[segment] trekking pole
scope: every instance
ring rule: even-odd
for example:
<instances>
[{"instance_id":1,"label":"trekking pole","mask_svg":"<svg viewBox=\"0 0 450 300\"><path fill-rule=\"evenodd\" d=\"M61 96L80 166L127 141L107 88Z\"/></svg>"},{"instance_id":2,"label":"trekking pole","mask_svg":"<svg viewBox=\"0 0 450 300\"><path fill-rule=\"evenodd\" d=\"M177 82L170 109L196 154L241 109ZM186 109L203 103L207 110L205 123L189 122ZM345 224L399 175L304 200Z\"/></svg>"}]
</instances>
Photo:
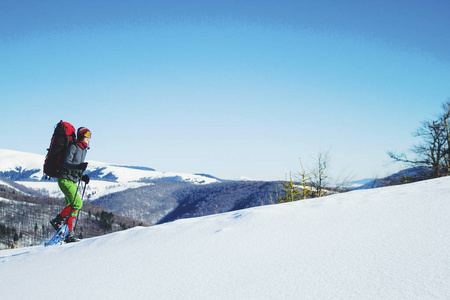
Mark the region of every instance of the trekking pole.
<instances>
[{"instance_id":1,"label":"trekking pole","mask_svg":"<svg viewBox=\"0 0 450 300\"><path fill-rule=\"evenodd\" d=\"M81 179L84 173L84 171L82 171L80 177L79 176L80 180L77 184L76 192L75 192L74 196L74 200L75 200L80 186L81 184ZM84 195L84 192L83 193Z\"/></svg>"},{"instance_id":2,"label":"trekking pole","mask_svg":"<svg viewBox=\"0 0 450 300\"><path fill-rule=\"evenodd\" d=\"M82 183L81 182L81 178L83 177L84 171L82 171L80 177L79 176L80 180L78 182L76 191L74 196L74 200L76 199L79 188ZM78 219L79 214L79 210L78 209L77 215L75 221L75 225L73 229L74 233L75 231ZM83 198L82 196L81 200L82 202ZM84 190L83 192L83 196L84 196Z\"/></svg>"},{"instance_id":3,"label":"trekking pole","mask_svg":"<svg viewBox=\"0 0 450 300\"><path fill-rule=\"evenodd\" d=\"M75 232L78 220L78 217L81 209L79 210L78 210L76 219L75 224L73 231ZM85 183L82 194L81 201L83 201L84 196L87 184Z\"/></svg>"}]
</instances>

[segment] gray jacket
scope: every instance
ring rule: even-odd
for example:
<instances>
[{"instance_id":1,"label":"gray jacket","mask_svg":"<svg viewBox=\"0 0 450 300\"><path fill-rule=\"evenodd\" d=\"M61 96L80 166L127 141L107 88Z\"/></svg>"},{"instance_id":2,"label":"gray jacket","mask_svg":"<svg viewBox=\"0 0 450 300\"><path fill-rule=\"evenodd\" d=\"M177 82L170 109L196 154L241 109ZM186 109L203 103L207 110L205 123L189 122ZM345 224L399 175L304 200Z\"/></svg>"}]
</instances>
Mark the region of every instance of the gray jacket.
<instances>
[{"instance_id":1,"label":"gray jacket","mask_svg":"<svg viewBox=\"0 0 450 300\"><path fill-rule=\"evenodd\" d=\"M86 156L87 150L82 148L76 144L71 144L66 150L64 159L62 172L60 177L64 179L68 179L76 183L78 182L82 174L82 171L78 169L79 165L84 162Z\"/></svg>"}]
</instances>

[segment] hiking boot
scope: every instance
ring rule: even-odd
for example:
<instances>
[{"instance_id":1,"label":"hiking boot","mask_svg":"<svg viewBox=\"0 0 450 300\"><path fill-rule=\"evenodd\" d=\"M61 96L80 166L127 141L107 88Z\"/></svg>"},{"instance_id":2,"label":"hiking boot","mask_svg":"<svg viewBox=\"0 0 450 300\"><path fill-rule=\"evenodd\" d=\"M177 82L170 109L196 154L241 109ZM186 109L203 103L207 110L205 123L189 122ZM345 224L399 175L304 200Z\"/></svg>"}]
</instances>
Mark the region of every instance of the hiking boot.
<instances>
[{"instance_id":1,"label":"hiking boot","mask_svg":"<svg viewBox=\"0 0 450 300\"><path fill-rule=\"evenodd\" d=\"M75 236L72 230L71 232L68 232L70 233L66 236L65 241L67 243L77 242L78 240Z\"/></svg>"},{"instance_id":2,"label":"hiking boot","mask_svg":"<svg viewBox=\"0 0 450 300\"><path fill-rule=\"evenodd\" d=\"M64 219L60 216L62 215L57 215L54 219L50 221L50 223L55 230L58 231L64 224Z\"/></svg>"}]
</instances>

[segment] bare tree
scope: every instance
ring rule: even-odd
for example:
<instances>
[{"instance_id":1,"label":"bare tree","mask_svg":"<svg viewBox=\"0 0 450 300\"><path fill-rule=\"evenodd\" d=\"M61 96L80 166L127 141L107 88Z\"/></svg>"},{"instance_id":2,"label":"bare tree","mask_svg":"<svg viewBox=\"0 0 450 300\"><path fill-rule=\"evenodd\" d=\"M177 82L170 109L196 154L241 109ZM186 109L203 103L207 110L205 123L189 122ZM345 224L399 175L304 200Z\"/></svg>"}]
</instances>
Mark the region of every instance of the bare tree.
<instances>
[{"instance_id":1,"label":"bare tree","mask_svg":"<svg viewBox=\"0 0 450 300\"><path fill-rule=\"evenodd\" d=\"M330 158L329 154L329 150L327 151L319 153L315 165L315 167L312 172L312 178L311 185L313 188L316 197L320 197L324 195L327 181L328 177L327 170L329 166Z\"/></svg>"},{"instance_id":2,"label":"bare tree","mask_svg":"<svg viewBox=\"0 0 450 300\"><path fill-rule=\"evenodd\" d=\"M449 122L450 114L450 98L447 102L442 105L442 108L444 112L443 117L442 115L444 125L446 130L447 142L447 150L445 154L446 154L447 174L450 174L450 126Z\"/></svg>"},{"instance_id":3,"label":"bare tree","mask_svg":"<svg viewBox=\"0 0 450 300\"><path fill-rule=\"evenodd\" d=\"M442 107L444 111L438 118L437 120L429 120L423 121L417 131L413 133L413 137L420 137L423 141L413 146L411 150L416 156L412 159L407 157L405 153L397 154L391 151L387 152L390 158L397 162L402 162L413 165L420 166L426 166L432 169L432 177L438 177L442 175L442 171L444 170L448 171L449 167L449 129L447 121L450 115L450 100L448 100Z\"/></svg>"}]
</instances>

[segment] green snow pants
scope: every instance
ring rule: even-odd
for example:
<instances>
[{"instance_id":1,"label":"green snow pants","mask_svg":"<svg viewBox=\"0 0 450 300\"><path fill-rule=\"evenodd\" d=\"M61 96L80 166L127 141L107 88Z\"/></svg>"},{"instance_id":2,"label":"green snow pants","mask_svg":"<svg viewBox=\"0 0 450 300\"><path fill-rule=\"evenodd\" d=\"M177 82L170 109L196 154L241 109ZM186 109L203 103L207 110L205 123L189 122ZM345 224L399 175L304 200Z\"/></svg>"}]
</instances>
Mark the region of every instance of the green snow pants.
<instances>
[{"instance_id":1,"label":"green snow pants","mask_svg":"<svg viewBox=\"0 0 450 300\"><path fill-rule=\"evenodd\" d=\"M81 199L77 192L77 183L67 179L58 178L58 185L61 190L65 196L66 207L69 206L73 208L72 213L68 216L76 217L78 212L82 207L83 204Z\"/></svg>"}]
</instances>

